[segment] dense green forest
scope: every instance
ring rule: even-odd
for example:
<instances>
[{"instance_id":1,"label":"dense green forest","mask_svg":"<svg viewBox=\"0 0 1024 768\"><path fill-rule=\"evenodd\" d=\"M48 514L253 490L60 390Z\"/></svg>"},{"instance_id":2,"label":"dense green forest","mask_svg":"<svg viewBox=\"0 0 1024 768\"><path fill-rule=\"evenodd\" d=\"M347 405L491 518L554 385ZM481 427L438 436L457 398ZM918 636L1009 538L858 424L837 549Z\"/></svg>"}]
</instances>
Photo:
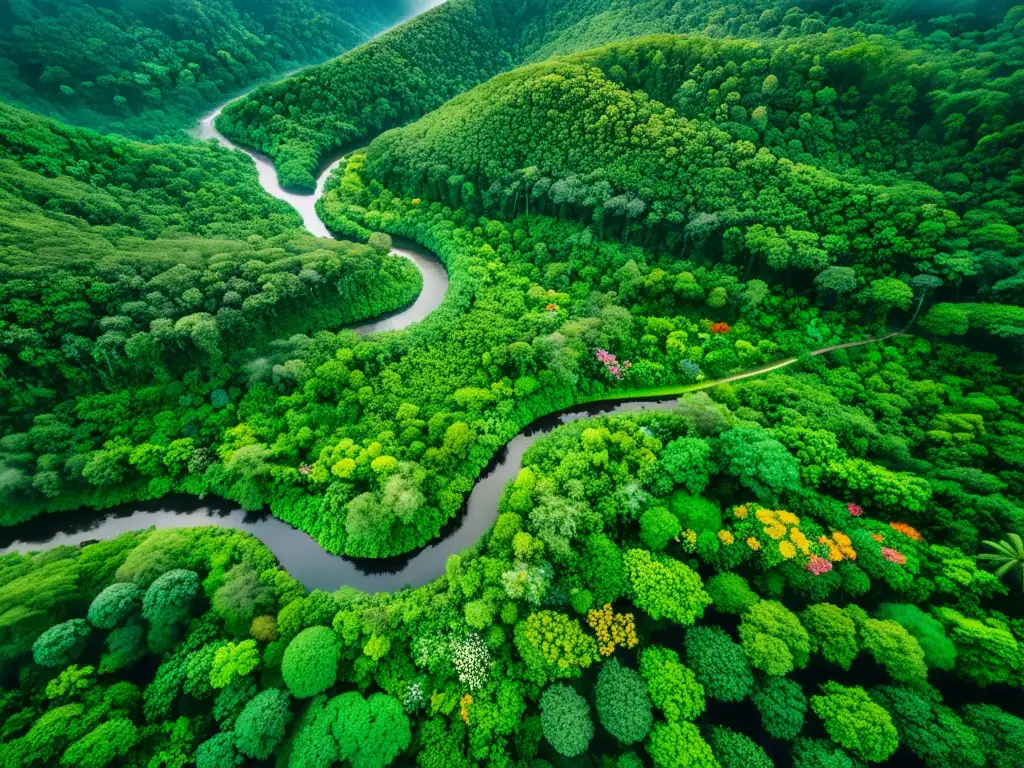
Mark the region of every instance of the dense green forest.
<instances>
[{"instance_id":1,"label":"dense green forest","mask_svg":"<svg viewBox=\"0 0 1024 768\"><path fill-rule=\"evenodd\" d=\"M525 0L513 4L498 0L452 0L337 60L259 89L227 109L217 124L230 138L274 157L284 186L312 191L318 161L331 151L423 115L459 93L516 64L580 50L627 37L658 32L698 32L711 39L726 37L794 39L835 29L855 30L864 35L884 35L891 47L922 47L944 53L950 67L968 72L962 78L964 96L947 101L951 132L971 134L992 107L1008 118L1020 113L1020 14L1010 11L1010 2L981 3L965 2L929 3L930 14L926 17L911 3L894 0L793 5L750 0L723 5L715 0L687 4L660 0L571 0ZM929 97L905 90L888 98L898 107L905 106L900 100ZM940 86L950 85L945 65L936 80ZM1005 140L1020 142L1019 125ZM1011 78L1006 82L991 84L990 78ZM879 82L885 82L885 71L879 71Z\"/></svg>"},{"instance_id":2,"label":"dense green forest","mask_svg":"<svg viewBox=\"0 0 1024 768\"><path fill-rule=\"evenodd\" d=\"M124 498L165 493L175 472L210 462L207 446L192 448L200 433L215 434L232 418L239 383L294 376L288 357L311 343L310 333L325 327L333 329L407 305L420 290L420 275L407 261L383 255L387 248L317 239L303 233L296 211L264 194L246 157L209 145L148 145L69 127L8 107L0 107L0 281L0 376L4 520L19 518L17 498L60 499L59 506L76 506L72 477L109 489L124 483L127 466L158 468L163 478L121 493ZM164 432L172 438L155 451L137 448L129 435ZM106 445L118 458L97 454L93 463L81 450L89 444Z\"/></svg>"},{"instance_id":3,"label":"dense green forest","mask_svg":"<svg viewBox=\"0 0 1024 768\"><path fill-rule=\"evenodd\" d=\"M427 5L413 0L377 0L371 4L342 0L316 3L303 0L248 2L244 0L205 0L200 4L184 1L108 0L12 0L0 4L0 97L20 105L80 125L149 138L187 127L199 111L210 108L251 84L304 64L315 63L354 47Z\"/></svg>"},{"instance_id":4,"label":"dense green forest","mask_svg":"<svg viewBox=\"0 0 1024 768\"><path fill-rule=\"evenodd\" d=\"M499 500L495 526L426 586L386 593L310 591L280 567L269 549L240 531L206 528L139 531L79 547L0 555L0 766L176 766L598 768L863 768L871 764L933 768L1017 768L1024 763L1024 375L1024 6L956 0L927 7L897 0L801 4L587 0L451 0L348 54L258 90L227 109L218 124L228 137L272 156L285 186L309 190L322 159L340 146L371 142L339 162L316 206L336 241L306 235L294 210L264 193L248 158L210 143L140 144L0 105L0 526L79 507L106 507L179 493L219 496L284 519L333 553L375 560L417 551L457 525L468 494L505 444L540 417L584 402L682 395L675 407L571 422L532 444ZM361 336L345 327L410 304L422 282L411 263L387 255L394 235L434 251L451 277L444 303L423 321L399 331ZM726 380L792 358L793 365L740 380Z\"/></svg>"}]
</instances>

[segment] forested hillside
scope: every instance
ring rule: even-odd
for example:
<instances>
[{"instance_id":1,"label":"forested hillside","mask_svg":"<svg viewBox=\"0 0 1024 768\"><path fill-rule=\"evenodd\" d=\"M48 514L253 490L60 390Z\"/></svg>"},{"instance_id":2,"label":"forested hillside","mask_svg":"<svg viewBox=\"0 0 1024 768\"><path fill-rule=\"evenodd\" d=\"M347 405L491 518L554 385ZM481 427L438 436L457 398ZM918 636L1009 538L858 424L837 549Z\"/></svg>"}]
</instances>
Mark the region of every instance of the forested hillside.
<instances>
[{"instance_id":1,"label":"forested hillside","mask_svg":"<svg viewBox=\"0 0 1024 768\"><path fill-rule=\"evenodd\" d=\"M270 370L311 339L300 334L353 323L408 304L420 289L419 274L408 263L366 246L316 239L304 233L295 210L265 194L249 159L211 145L149 145L71 127L0 105L0 398L5 405L0 418L5 520L17 518L18 499L75 496L68 479L92 477L112 494L106 502L124 498L125 438L144 424L176 434L183 468L193 456L191 441L202 432L216 434L231 411L231 384L246 377L290 376L286 369ZM80 450L98 434L122 459L90 465ZM171 488L166 482L135 493L158 494ZM163 466L164 449L141 461Z\"/></svg>"},{"instance_id":2,"label":"forested hillside","mask_svg":"<svg viewBox=\"0 0 1024 768\"><path fill-rule=\"evenodd\" d=\"M867 34L885 33L894 45L927 39L926 45L951 53L989 47L995 39L1004 47L1018 47L1014 55L998 57L1002 77L1010 74L1019 58L1019 18L1012 14L998 30L993 30L1011 6L1009 0L993 3L930 4L928 15L908 3L868 1L803 6L748 0L725 7L712 0L690 4L653 0L621 3L610 0L526 0L511 7L501 0L452 0L359 50L261 89L228 109L217 123L230 138L273 157L284 186L311 191L318 161L331 151L423 115L464 90L518 64L641 34L696 31L714 39L730 35L786 39L836 28L856 29ZM976 67L971 71L980 86L987 79ZM993 59L987 58L980 69L990 66Z\"/></svg>"},{"instance_id":3,"label":"forested hillside","mask_svg":"<svg viewBox=\"0 0 1024 768\"><path fill-rule=\"evenodd\" d=\"M76 124L148 138L188 126L198 112L207 109L251 84L303 64L317 62L351 48L428 5L417 0L377 0L373 2L288 0L255 3L238 0L206 0L202 2L135 0L111 3L100 0L79 0L69 3L56 0L14 0L0 4L0 97Z\"/></svg>"},{"instance_id":4,"label":"forested hillside","mask_svg":"<svg viewBox=\"0 0 1024 768\"><path fill-rule=\"evenodd\" d=\"M591 224L596 235L740 265L743 276L790 284L842 303L873 279L918 273L960 300L972 296L1007 304L1019 295L1024 202L1023 68L976 85L972 56L958 57L959 78L944 55L868 40L856 33L835 31L792 41L711 40L702 36L645 38L513 71L455 99L411 126L387 133L372 144L367 156L367 174L404 194L504 218L532 211ZM1024 313L1007 305L990 321L973 323L1018 345L1024 340ZM1024 43L997 28L993 38L1005 41L1006 60L1024 60ZM1024 23L1011 13L1003 26Z\"/></svg>"}]
</instances>

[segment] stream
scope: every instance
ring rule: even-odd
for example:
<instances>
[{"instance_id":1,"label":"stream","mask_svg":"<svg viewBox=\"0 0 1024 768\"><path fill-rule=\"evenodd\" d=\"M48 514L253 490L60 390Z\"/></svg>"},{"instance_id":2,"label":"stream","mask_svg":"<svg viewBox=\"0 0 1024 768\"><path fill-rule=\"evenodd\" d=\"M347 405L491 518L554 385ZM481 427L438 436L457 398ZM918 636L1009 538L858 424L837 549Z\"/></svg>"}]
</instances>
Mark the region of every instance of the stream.
<instances>
[{"instance_id":1,"label":"stream","mask_svg":"<svg viewBox=\"0 0 1024 768\"><path fill-rule=\"evenodd\" d=\"M473 547L495 523L499 498L507 482L517 475L525 449L560 425L590 417L657 408L673 408L676 399L652 401L641 400L587 405L540 418L515 436L492 460L474 487L461 513L446 525L437 541L408 555L376 560L355 560L326 552L314 538L267 513L248 514L226 501L210 502L187 496L170 496L151 503L135 503L103 511L84 509L71 512L40 515L14 527L0 529L0 555L15 551L38 551L62 545L76 545L113 538L125 532L150 528L178 528L210 525L240 529L254 535L272 551L284 569L309 588L332 592L346 585L371 593L421 586L444 574L448 557Z\"/></svg>"}]
</instances>

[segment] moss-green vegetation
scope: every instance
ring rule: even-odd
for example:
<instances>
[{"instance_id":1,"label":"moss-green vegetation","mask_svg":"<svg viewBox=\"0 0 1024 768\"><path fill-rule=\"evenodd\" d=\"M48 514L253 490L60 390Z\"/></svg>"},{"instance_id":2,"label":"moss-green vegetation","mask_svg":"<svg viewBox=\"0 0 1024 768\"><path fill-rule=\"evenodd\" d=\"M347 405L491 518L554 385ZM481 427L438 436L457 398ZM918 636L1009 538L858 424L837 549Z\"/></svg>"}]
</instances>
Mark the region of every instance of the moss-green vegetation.
<instances>
[{"instance_id":1,"label":"moss-green vegetation","mask_svg":"<svg viewBox=\"0 0 1024 768\"><path fill-rule=\"evenodd\" d=\"M80 125L147 137L188 127L196 115L255 82L304 64L315 63L355 46L414 12L420 3L403 0L376 0L372 4L339 0L316 3L301 0L267 3L248 3L235 0L205 0L200 7L183 1L111 3L89 0L71 3L30 0L6 3L0 10L0 97Z\"/></svg>"}]
</instances>

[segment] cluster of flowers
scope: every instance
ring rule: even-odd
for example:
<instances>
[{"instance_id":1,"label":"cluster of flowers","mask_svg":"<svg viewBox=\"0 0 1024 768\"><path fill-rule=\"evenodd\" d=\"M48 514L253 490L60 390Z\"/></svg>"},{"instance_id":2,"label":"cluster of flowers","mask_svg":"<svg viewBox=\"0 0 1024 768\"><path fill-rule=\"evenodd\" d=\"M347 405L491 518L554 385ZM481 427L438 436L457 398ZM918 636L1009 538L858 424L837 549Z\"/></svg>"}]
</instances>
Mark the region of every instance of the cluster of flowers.
<instances>
[{"instance_id":1,"label":"cluster of flowers","mask_svg":"<svg viewBox=\"0 0 1024 768\"><path fill-rule=\"evenodd\" d=\"M605 604L602 608L589 611L587 615L587 623L594 631L597 637L599 654L603 656L611 656L619 646L630 649L637 645L638 641L633 614L614 614L610 604Z\"/></svg>"},{"instance_id":2,"label":"cluster of flowers","mask_svg":"<svg viewBox=\"0 0 1024 768\"><path fill-rule=\"evenodd\" d=\"M888 561L898 565L902 565L906 563L906 556L897 550L889 547L881 547L881 555Z\"/></svg>"},{"instance_id":3,"label":"cluster of flowers","mask_svg":"<svg viewBox=\"0 0 1024 768\"><path fill-rule=\"evenodd\" d=\"M922 536L916 529L911 526L901 522L890 522L889 524L892 529L902 534L915 541L920 542L924 539Z\"/></svg>"},{"instance_id":4,"label":"cluster of flowers","mask_svg":"<svg viewBox=\"0 0 1024 768\"><path fill-rule=\"evenodd\" d=\"M835 531L829 536L822 536L818 538L819 543L825 545L828 549L829 560L833 562L840 562L845 559L856 560L857 554L853 548L851 540L847 535L839 531Z\"/></svg>"},{"instance_id":5,"label":"cluster of flowers","mask_svg":"<svg viewBox=\"0 0 1024 768\"><path fill-rule=\"evenodd\" d=\"M616 356L603 349L597 349L595 353L597 360L604 365L607 372L613 377L618 380L622 380L625 374L632 366L631 362L627 360L620 364Z\"/></svg>"},{"instance_id":6,"label":"cluster of flowers","mask_svg":"<svg viewBox=\"0 0 1024 768\"><path fill-rule=\"evenodd\" d=\"M473 702L473 697L467 692L460 700L460 714L463 721L469 726L469 709Z\"/></svg>"},{"instance_id":7,"label":"cluster of flowers","mask_svg":"<svg viewBox=\"0 0 1024 768\"><path fill-rule=\"evenodd\" d=\"M761 508L756 511L755 517L762 524L764 532L771 539L778 542L778 549L783 558L787 560L793 559L799 553L809 557L811 554L809 541L799 527L800 523L799 517L785 510L772 510Z\"/></svg>"},{"instance_id":8,"label":"cluster of flowers","mask_svg":"<svg viewBox=\"0 0 1024 768\"><path fill-rule=\"evenodd\" d=\"M850 515L856 517L860 517L863 513L863 509L858 505L851 502L847 504L847 509Z\"/></svg>"},{"instance_id":9,"label":"cluster of flowers","mask_svg":"<svg viewBox=\"0 0 1024 768\"><path fill-rule=\"evenodd\" d=\"M734 508L733 515L740 520L736 530L747 536L745 543L752 551L759 552L766 543L765 537L776 543L776 553L765 553L771 558L779 558L783 561L806 558L805 568L817 576L833 571L834 563L857 559L857 553L853 547L851 538L842 531L834 530L828 535L816 525L810 522L810 535L800 529L801 521L798 516L788 511L754 507L751 515L752 508L745 505ZM721 532L718 537L724 544L727 538ZM808 537L817 538L813 544Z\"/></svg>"},{"instance_id":10,"label":"cluster of flowers","mask_svg":"<svg viewBox=\"0 0 1024 768\"><path fill-rule=\"evenodd\" d=\"M819 576L832 570L833 566L832 562L829 560L819 556L812 556L807 565L807 570L814 574L815 576Z\"/></svg>"},{"instance_id":11,"label":"cluster of flowers","mask_svg":"<svg viewBox=\"0 0 1024 768\"><path fill-rule=\"evenodd\" d=\"M731 327L727 323L723 322L718 322L720 323L715 323L710 326L711 333L716 334L726 334L731 331Z\"/></svg>"},{"instance_id":12,"label":"cluster of flowers","mask_svg":"<svg viewBox=\"0 0 1024 768\"><path fill-rule=\"evenodd\" d=\"M749 508L745 505L735 508L733 511L734 516L742 520L747 520L749 513ZM760 550L761 544L757 538L753 536L748 536L745 542L750 549L755 552Z\"/></svg>"},{"instance_id":13,"label":"cluster of flowers","mask_svg":"<svg viewBox=\"0 0 1024 768\"><path fill-rule=\"evenodd\" d=\"M408 686L403 697L403 707L406 712L414 712L420 709L424 703L424 698L422 684L416 681Z\"/></svg>"},{"instance_id":14,"label":"cluster of flowers","mask_svg":"<svg viewBox=\"0 0 1024 768\"><path fill-rule=\"evenodd\" d=\"M475 633L470 633L463 641L451 640L452 661L461 683L471 690L477 690L483 686L487 680L491 663L490 653L483 639Z\"/></svg>"},{"instance_id":15,"label":"cluster of flowers","mask_svg":"<svg viewBox=\"0 0 1024 768\"><path fill-rule=\"evenodd\" d=\"M559 305L554 303L550 303L545 306L546 311L555 312L559 311Z\"/></svg>"}]
</instances>

